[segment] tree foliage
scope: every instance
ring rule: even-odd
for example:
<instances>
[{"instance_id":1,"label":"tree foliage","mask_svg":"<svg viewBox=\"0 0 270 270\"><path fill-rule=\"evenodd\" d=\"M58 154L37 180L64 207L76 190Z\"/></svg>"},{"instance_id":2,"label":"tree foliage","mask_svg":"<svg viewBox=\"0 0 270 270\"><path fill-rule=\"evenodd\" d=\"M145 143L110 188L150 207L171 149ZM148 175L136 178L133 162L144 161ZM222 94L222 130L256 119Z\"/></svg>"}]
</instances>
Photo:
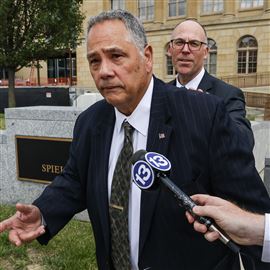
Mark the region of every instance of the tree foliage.
<instances>
[{"instance_id":1,"label":"tree foliage","mask_svg":"<svg viewBox=\"0 0 270 270\"><path fill-rule=\"evenodd\" d=\"M82 24L84 17L81 11L82 0L0 0L0 67L7 69L9 76L9 91L12 85L14 90L14 76L15 72L24 67L29 65L32 61L39 60L44 60L54 56L62 50L65 51L69 48L75 48L82 29Z\"/></svg>"}]
</instances>

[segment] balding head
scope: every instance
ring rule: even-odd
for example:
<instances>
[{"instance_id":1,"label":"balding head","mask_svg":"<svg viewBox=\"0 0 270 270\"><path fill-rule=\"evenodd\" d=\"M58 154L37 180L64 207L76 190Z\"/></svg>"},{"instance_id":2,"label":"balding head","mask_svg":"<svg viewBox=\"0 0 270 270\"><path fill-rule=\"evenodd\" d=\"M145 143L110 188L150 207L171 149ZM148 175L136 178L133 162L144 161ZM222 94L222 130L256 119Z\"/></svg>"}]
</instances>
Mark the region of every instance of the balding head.
<instances>
[{"instance_id":1,"label":"balding head","mask_svg":"<svg viewBox=\"0 0 270 270\"><path fill-rule=\"evenodd\" d=\"M189 32L189 40L199 40L204 42L207 43L207 34L205 29L201 24L196 21L189 19L178 24L174 29L171 35L171 39L174 39L179 38L179 34L187 33L188 34Z\"/></svg>"}]
</instances>

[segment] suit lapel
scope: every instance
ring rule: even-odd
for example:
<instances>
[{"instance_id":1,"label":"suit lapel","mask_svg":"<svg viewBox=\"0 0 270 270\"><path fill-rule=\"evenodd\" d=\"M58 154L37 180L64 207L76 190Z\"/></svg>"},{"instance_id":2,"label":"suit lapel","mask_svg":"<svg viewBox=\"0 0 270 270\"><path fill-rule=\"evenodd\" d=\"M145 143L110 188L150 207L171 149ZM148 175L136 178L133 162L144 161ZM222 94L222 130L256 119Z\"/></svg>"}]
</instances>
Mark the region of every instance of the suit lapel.
<instances>
[{"instance_id":1,"label":"suit lapel","mask_svg":"<svg viewBox=\"0 0 270 270\"><path fill-rule=\"evenodd\" d=\"M106 109L102 111L102 116L100 120L97 124L96 132L93 137L94 137L94 141L93 146L96 159L95 163L97 168L96 173L95 181L99 182L95 184L96 188L97 207L99 208L100 220L102 226L101 230L103 233L106 248L109 255L109 249L110 245L109 241L110 237L109 227L108 202L108 166L110 150L113 131L114 127L115 119L115 114L112 106L109 105Z\"/></svg>"},{"instance_id":2,"label":"suit lapel","mask_svg":"<svg viewBox=\"0 0 270 270\"><path fill-rule=\"evenodd\" d=\"M206 70L205 73L198 87L198 89L201 89L206 92L211 92L212 86L212 81L210 76L208 72Z\"/></svg>"},{"instance_id":3,"label":"suit lapel","mask_svg":"<svg viewBox=\"0 0 270 270\"><path fill-rule=\"evenodd\" d=\"M162 154L166 156L168 152L169 141L172 129L168 123L171 117L170 116L166 100L167 100L166 90L166 85L155 79L154 82L154 87L151 108L150 116L150 120L148 132L147 151L151 151L156 152ZM155 208L156 203L159 193L159 187L153 191L147 192L142 191L141 200L140 232L139 255L140 256L151 225L153 215Z\"/></svg>"},{"instance_id":4,"label":"suit lapel","mask_svg":"<svg viewBox=\"0 0 270 270\"><path fill-rule=\"evenodd\" d=\"M176 79L173 80L167 83L175 86L176 86Z\"/></svg>"}]
</instances>

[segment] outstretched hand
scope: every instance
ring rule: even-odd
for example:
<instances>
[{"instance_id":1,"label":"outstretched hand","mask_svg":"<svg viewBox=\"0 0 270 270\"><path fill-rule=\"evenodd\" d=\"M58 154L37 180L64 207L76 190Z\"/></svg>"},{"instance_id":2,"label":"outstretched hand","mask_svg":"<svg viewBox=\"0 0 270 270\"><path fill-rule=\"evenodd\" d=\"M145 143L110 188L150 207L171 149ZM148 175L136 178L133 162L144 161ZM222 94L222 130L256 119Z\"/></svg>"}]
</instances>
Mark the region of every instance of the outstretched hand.
<instances>
[{"instance_id":1,"label":"outstretched hand","mask_svg":"<svg viewBox=\"0 0 270 270\"><path fill-rule=\"evenodd\" d=\"M5 231L9 231L9 241L15 245L20 246L25 243L32 241L41 235L45 233L44 225L41 225L41 212L36 206L32 205L27 205L18 203L16 206L17 211L14 215L7 219L0 222L0 233Z\"/></svg>"}]
</instances>

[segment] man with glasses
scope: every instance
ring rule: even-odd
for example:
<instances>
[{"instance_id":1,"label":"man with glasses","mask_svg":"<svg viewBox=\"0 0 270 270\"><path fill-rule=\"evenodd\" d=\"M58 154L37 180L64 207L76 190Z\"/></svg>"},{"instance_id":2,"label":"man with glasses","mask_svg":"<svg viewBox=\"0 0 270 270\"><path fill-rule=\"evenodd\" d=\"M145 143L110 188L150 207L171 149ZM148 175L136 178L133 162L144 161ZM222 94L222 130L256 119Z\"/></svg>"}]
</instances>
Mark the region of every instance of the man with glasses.
<instances>
[{"instance_id":1,"label":"man with glasses","mask_svg":"<svg viewBox=\"0 0 270 270\"><path fill-rule=\"evenodd\" d=\"M246 114L245 107L245 101L243 93L240 89L228 84L223 81L212 76L204 69L204 61L208 55L209 49L207 41L207 35L203 26L196 21L188 19L178 24L174 29L171 35L171 41L168 49L168 53L172 58L172 62L177 74L176 79L175 79L169 83L180 87L184 86L188 89L197 90L212 94L222 98L231 117L244 135L248 144L253 148L254 142L253 135L249 121L245 118Z\"/></svg>"}]
</instances>

